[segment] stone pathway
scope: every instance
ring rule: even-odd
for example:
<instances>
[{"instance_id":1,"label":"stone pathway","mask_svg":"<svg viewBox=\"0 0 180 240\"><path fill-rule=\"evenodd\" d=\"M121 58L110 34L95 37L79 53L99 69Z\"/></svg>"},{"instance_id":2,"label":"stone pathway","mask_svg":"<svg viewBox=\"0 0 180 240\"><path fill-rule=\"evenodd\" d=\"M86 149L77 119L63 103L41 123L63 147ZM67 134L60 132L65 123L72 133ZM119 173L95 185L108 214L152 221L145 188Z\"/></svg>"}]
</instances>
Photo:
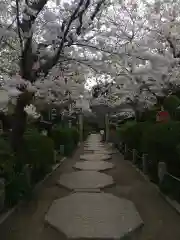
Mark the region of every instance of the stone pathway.
<instances>
[{"instance_id":1,"label":"stone pathway","mask_svg":"<svg viewBox=\"0 0 180 240\"><path fill-rule=\"evenodd\" d=\"M166 203L155 189L151 183L145 181L142 177L128 162L124 160L122 155L118 153L116 154L110 148L103 145L103 149L112 154L110 160L99 160L95 161L87 160L80 160L80 156L89 153L97 153L97 150L88 151L81 146L76 152L72 158L65 161L44 184L42 188L38 189L31 200L23 204L5 223L0 226L0 239L5 240L65 240L73 238L84 240L88 238L95 239L120 239L124 234L126 237L122 239L139 240L167 240L171 239L176 240L180 240L180 216ZM58 183L65 174L78 173L81 168L76 170L77 164L84 164L81 172L97 172L101 171L99 166L104 166L104 163L113 164L114 168L103 170L105 175L112 178L115 183L108 187L94 188L94 185L84 189L84 185L76 186L70 189ZM97 145L99 140L95 142L93 135L90 141L86 142L86 147L92 148L93 143ZM133 233L127 237L126 232ZM137 227L140 223L141 228ZM144 224L142 227L142 220ZM139 230L133 231L137 228Z\"/></svg>"},{"instance_id":2,"label":"stone pathway","mask_svg":"<svg viewBox=\"0 0 180 240\"><path fill-rule=\"evenodd\" d=\"M63 174L58 182L58 184L59 184L71 190L78 189L90 189L103 188L109 186L113 184L113 178L103 173L100 173L96 171L79 171L75 172L66 174Z\"/></svg>"},{"instance_id":3,"label":"stone pathway","mask_svg":"<svg viewBox=\"0 0 180 240\"><path fill-rule=\"evenodd\" d=\"M81 161L82 160L86 160L91 162L94 161L98 161L111 159L111 156L107 154L91 153L92 154L88 153L90 154L84 154L80 156Z\"/></svg>"},{"instance_id":4,"label":"stone pathway","mask_svg":"<svg viewBox=\"0 0 180 240\"><path fill-rule=\"evenodd\" d=\"M81 162L75 164L76 169L79 164L80 164L82 171L78 171L62 175L57 183L75 192L66 197L54 201L45 217L46 222L58 231L64 233L68 239L85 239L89 238L94 239L121 239L125 237L130 237L134 231L142 226L143 222L132 201L123 198L119 198L111 194L105 193L99 190L111 186L114 182L112 177L106 174L98 172L100 170L104 170L108 168L103 160L108 160L112 157L106 153L110 153L106 149L104 145L100 141L100 135L91 135L85 145L84 152L93 151L93 154L85 154L80 156L80 159L85 160L84 167ZM86 170L91 167L91 172ZM101 151L101 154L97 153Z\"/></svg>"},{"instance_id":5,"label":"stone pathway","mask_svg":"<svg viewBox=\"0 0 180 240\"><path fill-rule=\"evenodd\" d=\"M78 162L73 166L75 169L82 170L86 170L91 171L89 170L96 171L104 171L110 169L112 169L114 166L114 164L108 162L102 161L94 161L96 162L92 161L94 162L89 161L85 161L83 162Z\"/></svg>"}]
</instances>

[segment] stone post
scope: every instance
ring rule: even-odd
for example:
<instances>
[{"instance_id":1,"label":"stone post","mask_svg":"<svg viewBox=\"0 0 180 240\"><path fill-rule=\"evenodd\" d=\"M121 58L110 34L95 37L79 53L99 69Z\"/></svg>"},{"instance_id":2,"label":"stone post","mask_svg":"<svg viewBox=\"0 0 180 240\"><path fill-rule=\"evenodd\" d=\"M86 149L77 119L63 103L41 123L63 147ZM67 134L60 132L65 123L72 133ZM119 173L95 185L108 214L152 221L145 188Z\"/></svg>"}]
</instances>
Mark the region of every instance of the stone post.
<instances>
[{"instance_id":1,"label":"stone post","mask_svg":"<svg viewBox=\"0 0 180 240\"><path fill-rule=\"evenodd\" d=\"M128 149L127 144L125 144L124 149L124 159L126 159L128 153Z\"/></svg>"},{"instance_id":2,"label":"stone post","mask_svg":"<svg viewBox=\"0 0 180 240\"><path fill-rule=\"evenodd\" d=\"M54 150L54 163L58 162L57 161L57 152L58 151Z\"/></svg>"},{"instance_id":3,"label":"stone post","mask_svg":"<svg viewBox=\"0 0 180 240\"><path fill-rule=\"evenodd\" d=\"M49 108L48 112L48 116L50 122L51 120L51 110Z\"/></svg>"},{"instance_id":4,"label":"stone post","mask_svg":"<svg viewBox=\"0 0 180 240\"><path fill-rule=\"evenodd\" d=\"M0 133L3 133L3 125L1 120L0 123Z\"/></svg>"},{"instance_id":5,"label":"stone post","mask_svg":"<svg viewBox=\"0 0 180 240\"><path fill-rule=\"evenodd\" d=\"M136 157L137 153L136 149L133 149L132 152L133 157L132 155L133 158L132 161L134 165L136 162Z\"/></svg>"},{"instance_id":6,"label":"stone post","mask_svg":"<svg viewBox=\"0 0 180 240\"><path fill-rule=\"evenodd\" d=\"M69 119L68 124L69 128L72 128L72 121L70 120Z\"/></svg>"},{"instance_id":7,"label":"stone post","mask_svg":"<svg viewBox=\"0 0 180 240\"><path fill-rule=\"evenodd\" d=\"M60 145L60 154L63 155L64 155L64 145Z\"/></svg>"},{"instance_id":8,"label":"stone post","mask_svg":"<svg viewBox=\"0 0 180 240\"><path fill-rule=\"evenodd\" d=\"M84 114L80 113L79 118L79 124L80 138L80 142L83 142L83 115Z\"/></svg>"},{"instance_id":9,"label":"stone post","mask_svg":"<svg viewBox=\"0 0 180 240\"><path fill-rule=\"evenodd\" d=\"M158 165L158 173L159 183L162 183L163 180L166 173L167 173L167 169L166 164L165 162L159 162Z\"/></svg>"},{"instance_id":10,"label":"stone post","mask_svg":"<svg viewBox=\"0 0 180 240\"><path fill-rule=\"evenodd\" d=\"M107 113L105 116L105 141L108 142L109 138L109 117Z\"/></svg>"},{"instance_id":11,"label":"stone post","mask_svg":"<svg viewBox=\"0 0 180 240\"><path fill-rule=\"evenodd\" d=\"M142 164L143 172L144 174L148 174L148 163L147 154L143 154L142 157Z\"/></svg>"},{"instance_id":12,"label":"stone post","mask_svg":"<svg viewBox=\"0 0 180 240\"><path fill-rule=\"evenodd\" d=\"M41 133L41 135L45 136L49 135L48 134L47 130L43 130Z\"/></svg>"},{"instance_id":13,"label":"stone post","mask_svg":"<svg viewBox=\"0 0 180 240\"><path fill-rule=\"evenodd\" d=\"M5 183L4 179L1 178L0 181L0 212L3 210L5 201Z\"/></svg>"}]
</instances>

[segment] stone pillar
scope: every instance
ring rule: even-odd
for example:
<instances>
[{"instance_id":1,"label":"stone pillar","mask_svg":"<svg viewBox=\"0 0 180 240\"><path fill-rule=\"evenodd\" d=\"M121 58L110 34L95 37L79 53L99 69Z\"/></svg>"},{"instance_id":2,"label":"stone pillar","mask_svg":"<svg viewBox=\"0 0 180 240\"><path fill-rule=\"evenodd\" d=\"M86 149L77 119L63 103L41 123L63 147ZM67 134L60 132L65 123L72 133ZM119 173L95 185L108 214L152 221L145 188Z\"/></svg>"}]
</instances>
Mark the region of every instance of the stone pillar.
<instances>
[{"instance_id":1,"label":"stone pillar","mask_svg":"<svg viewBox=\"0 0 180 240\"><path fill-rule=\"evenodd\" d=\"M124 159L126 159L128 154L128 148L126 143L124 146Z\"/></svg>"},{"instance_id":2,"label":"stone pillar","mask_svg":"<svg viewBox=\"0 0 180 240\"><path fill-rule=\"evenodd\" d=\"M132 155L133 158L132 161L134 165L136 162L136 157L137 153L136 149L133 149L132 152L133 157Z\"/></svg>"},{"instance_id":3,"label":"stone pillar","mask_svg":"<svg viewBox=\"0 0 180 240\"><path fill-rule=\"evenodd\" d=\"M49 108L48 113L48 117L49 119L47 120L51 121L51 110Z\"/></svg>"},{"instance_id":4,"label":"stone pillar","mask_svg":"<svg viewBox=\"0 0 180 240\"><path fill-rule=\"evenodd\" d=\"M5 201L5 183L4 179L1 178L0 181L0 212L3 210Z\"/></svg>"},{"instance_id":5,"label":"stone pillar","mask_svg":"<svg viewBox=\"0 0 180 240\"><path fill-rule=\"evenodd\" d=\"M69 119L68 124L69 128L72 128L72 121L70 120Z\"/></svg>"},{"instance_id":6,"label":"stone pillar","mask_svg":"<svg viewBox=\"0 0 180 240\"><path fill-rule=\"evenodd\" d=\"M165 162L159 162L158 165L158 171L159 183L162 183L163 180L166 173L167 173L167 169L166 164Z\"/></svg>"},{"instance_id":7,"label":"stone pillar","mask_svg":"<svg viewBox=\"0 0 180 240\"><path fill-rule=\"evenodd\" d=\"M80 142L83 142L83 115L84 114L80 113L79 118L79 124L80 138Z\"/></svg>"},{"instance_id":8,"label":"stone pillar","mask_svg":"<svg viewBox=\"0 0 180 240\"><path fill-rule=\"evenodd\" d=\"M0 123L0 133L3 133L3 125L1 120Z\"/></svg>"},{"instance_id":9,"label":"stone pillar","mask_svg":"<svg viewBox=\"0 0 180 240\"><path fill-rule=\"evenodd\" d=\"M64 145L60 145L60 154L63 155L64 155Z\"/></svg>"},{"instance_id":10,"label":"stone pillar","mask_svg":"<svg viewBox=\"0 0 180 240\"><path fill-rule=\"evenodd\" d=\"M147 154L143 154L142 158L142 162L143 172L144 174L148 174L148 163Z\"/></svg>"},{"instance_id":11,"label":"stone pillar","mask_svg":"<svg viewBox=\"0 0 180 240\"><path fill-rule=\"evenodd\" d=\"M58 162L57 161L57 152L58 151L54 150L54 163Z\"/></svg>"},{"instance_id":12,"label":"stone pillar","mask_svg":"<svg viewBox=\"0 0 180 240\"><path fill-rule=\"evenodd\" d=\"M40 133L44 136L47 136L48 134L47 130L44 130Z\"/></svg>"},{"instance_id":13,"label":"stone pillar","mask_svg":"<svg viewBox=\"0 0 180 240\"><path fill-rule=\"evenodd\" d=\"M108 142L109 138L109 117L107 113L105 116L105 141Z\"/></svg>"}]
</instances>

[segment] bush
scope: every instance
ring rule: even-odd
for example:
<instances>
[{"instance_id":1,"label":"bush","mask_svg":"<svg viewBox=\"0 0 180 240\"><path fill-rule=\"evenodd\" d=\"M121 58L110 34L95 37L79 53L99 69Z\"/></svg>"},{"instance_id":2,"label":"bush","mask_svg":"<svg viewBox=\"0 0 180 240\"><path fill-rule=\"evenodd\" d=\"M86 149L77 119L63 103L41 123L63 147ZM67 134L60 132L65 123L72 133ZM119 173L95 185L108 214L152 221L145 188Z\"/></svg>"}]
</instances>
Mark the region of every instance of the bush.
<instances>
[{"instance_id":1,"label":"bush","mask_svg":"<svg viewBox=\"0 0 180 240\"><path fill-rule=\"evenodd\" d=\"M118 131L118 135L119 134L122 141L126 143L129 149L136 149L140 155L142 152L142 140L143 132L147 130L149 126L153 125L152 124L148 122L139 122L131 121L133 122L128 122L123 125Z\"/></svg>"},{"instance_id":2,"label":"bush","mask_svg":"<svg viewBox=\"0 0 180 240\"><path fill-rule=\"evenodd\" d=\"M25 173L17 173L13 172L13 173L11 176L11 177L10 181L6 182L5 191L5 199L6 203L8 206L12 206L17 203L19 199L24 198L24 196L27 196L31 191L29 184L28 185L27 179Z\"/></svg>"},{"instance_id":3,"label":"bush","mask_svg":"<svg viewBox=\"0 0 180 240\"><path fill-rule=\"evenodd\" d=\"M172 96L168 96L164 101L164 109L168 111L172 119L176 120L177 119L180 117L180 112L177 108L179 105L180 107L180 99L175 95L170 95Z\"/></svg>"},{"instance_id":4,"label":"bush","mask_svg":"<svg viewBox=\"0 0 180 240\"><path fill-rule=\"evenodd\" d=\"M142 142L142 148L143 152L148 153L149 158L151 161L152 168L154 172L153 174L155 178L156 176L157 178L157 166L159 161L162 161L167 163L167 167L169 172L176 176L180 176L180 163L178 154L177 147L180 142L180 122L175 121L171 121L167 123L157 123L153 125L146 130L143 135Z\"/></svg>"},{"instance_id":5,"label":"bush","mask_svg":"<svg viewBox=\"0 0 180 240\"><path fill-rule=\"evenodd\" d=\"M122 124L117 128L117 132L119 139L123 141L124 140L125 141L126 136L126 132L129 127L136 125L136 121L127 121L126 123Z\"/></svg>"},{"instance_id":6,"label":"bush","mask_svg":"<svg viewBox=\"0 0 180 240\"><path fill-rule=\"evenodd\" d=\"M1 137L0 138L0 178L6 179L5 180L5 201L8 206L12 206L13 205L30 190L28 185L26 175L22 172L18 172L16 166L17 161L13 153L9 144L9 142L6 138L6 140ZM26 156L24 156L24 159L26 159Z\"/></svg>"},{"instance_id":7,"label":"bush","mask_svg":"<svg viewBox=\"0 0 180 240\"><path fill-rule=\"evenodd\" d=\"M51 167L54 162L54 144L52 140L46 136L40 135L36 130L32 130L32 131L27 132L24 137L24 145L20 156L18 156L20 159L21 163L23 163L23 166L28 163L32 168L32 177L35 182L43 178L45 174L47 174L51 169Z\"/></svg>"},{"instance_id":8,"label":"bush","mask_svg":"<svg viewBox=\"0 0 180 240\"><path fill-rule=\"evenodd\" d=\"M60 149L60 145L64 145L64 150L65 155L68 155L72 153L79 140L79 134L76 128L70 128L66 127L62 128L61 126L56 126L52 131L52 138L54 142L55 146L55 149L58 150Z\"/></svg>"},{"instance_id":9,"label":"bush","mask_svg":"<svg viewBox=\"0 0 180 240\"><path fill-rule=\"evenodd\" d=\"M0 139L0 178L3 178L8 181L11 177L14 171L14 166L15 162L14 161L14 157L13 153L9 144L9 141L4 139L1 136Z\"/></svg>"},{"instance_id":10,"label":"bush","mask_svg":"<svg viewBox=\"0 0 180 240\"><path fill-rule=\"evenodd\" d=\"M159 111L161 111L160 107L156 106L153 106L152 109L147 109L143 112L142 113L141 117L141 121L147 121L155 123L156 121L156 116Z\"/></svg>"}]
</instances>

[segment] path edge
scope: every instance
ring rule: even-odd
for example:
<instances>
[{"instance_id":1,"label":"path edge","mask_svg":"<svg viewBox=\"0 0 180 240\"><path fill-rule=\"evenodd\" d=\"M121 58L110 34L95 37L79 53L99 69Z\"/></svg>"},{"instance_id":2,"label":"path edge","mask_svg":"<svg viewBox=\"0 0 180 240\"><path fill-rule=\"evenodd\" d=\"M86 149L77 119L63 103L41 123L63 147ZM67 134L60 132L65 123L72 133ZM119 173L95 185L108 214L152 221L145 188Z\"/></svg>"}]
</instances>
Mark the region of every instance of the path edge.
<instances>
[{"instance_id":1,"label":"path edge","mask_svg":"<svg viewBox=\"0 0 180 240\"><path fill-rule=\"evenodd\" d=\"M146 181L152 185L160 195L170 206L174 210L180 215L180 204L175 200L170 199L167 195L163 194L162 192L157 185L150 181L147 175L146 175L138 168L134 165L131 161L123 159L125 160L123 161L125 161L135 169L145 180ZM124 155L119 151L118 150L118 154L121 154L123 157L124 158ZM108 144L109 146L113 148L114 147L110 144Z\"/></svg>"},{"instance_id":2,"label":"path edge","mask_svg":"<svg viewBox=\"0 0 180 240\"><path fill-rule=\"evenodd\" d=\"M162 192L156 184L152 183L149 179L147 175L146 175L138 168L130 161L128 160L123 160L125 161L135 169L145 180L146 181L152 185L161 196L168 204L171 207L180 215L180 204L176 201L169 198L169 197L162 193Z\"/></svg>"}]
</instances>

